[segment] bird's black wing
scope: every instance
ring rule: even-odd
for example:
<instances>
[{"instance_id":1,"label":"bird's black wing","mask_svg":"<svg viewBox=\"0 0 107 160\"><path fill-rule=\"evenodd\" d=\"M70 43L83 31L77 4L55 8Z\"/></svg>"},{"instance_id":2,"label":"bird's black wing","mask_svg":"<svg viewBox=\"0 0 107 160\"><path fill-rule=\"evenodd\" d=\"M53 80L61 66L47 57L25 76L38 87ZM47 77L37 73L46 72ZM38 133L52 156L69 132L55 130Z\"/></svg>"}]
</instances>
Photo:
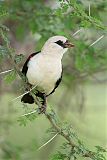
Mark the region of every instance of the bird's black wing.
<instances>
[{"instance_id":1,"label":"bird's black wing","mask_svg":"<svg viewBox=\"0 0 107 160\"><path fill-rule=\"evenodd\" d=\"M26 103L33 104L34 102L34 98L31 96L33 95L31 95L29 93L25 94L21 99L21 102ZM31 58L40 52L41 51L34 53L33 53L29 56L24 64L23 69L22 67L22 72L26 77L26 75L28 68L28 63Z\"/></svg>"},{"instance_id":2,"label":"bird's black wing","mask_svg":"<svg viewBox=\"0 0 107 160\"><path fill-rule=\"evenodd\" d=\"M32 53L28 58L24 64L23 69L22 67L22 72L26 77L27 69L28 71L28 66L27 66L30 59L37 54L41 52L39 50L38 52Z\"/></svg>"},{"instance_id":3,"label":"bird's black wing","mask_svg":"<svg viewBox=\"0 0 107 160\"><path fill-rule=\"evenodd\" d=\"M62 70L61 77L56 81L55 86L51 93L48 95L46 96L48 96L53 93L54 93L56 89L59 85L62 79L62 76L63 72Z\"/></svg>"}]
</instances>

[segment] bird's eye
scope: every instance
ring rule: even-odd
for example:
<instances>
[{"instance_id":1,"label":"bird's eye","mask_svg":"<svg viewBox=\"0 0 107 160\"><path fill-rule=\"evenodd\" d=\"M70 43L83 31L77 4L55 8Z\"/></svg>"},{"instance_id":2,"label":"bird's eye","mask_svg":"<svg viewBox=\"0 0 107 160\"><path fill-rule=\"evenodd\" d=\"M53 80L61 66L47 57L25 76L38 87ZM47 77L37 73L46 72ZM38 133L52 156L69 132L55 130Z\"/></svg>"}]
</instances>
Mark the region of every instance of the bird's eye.
<instances>
[{"instance_id":1,"label":"bird's eye","mask_svg":"<svg viewBox=\"0 0 107 160\"><path fill-rule=\"evenodd\" d=\"M68 39L67 41L66 39L66 43L69 43Z\"/></svg>"},{"instance_id":2,"label":"bird's eye","mask_svg":"<svg viewBox=\"0 0 107 160\"><path fill-rule=\"evenodd\" d=\"M62 48L63 46L63 41L59 40L55 42L57 44L61 46Z\"/></svg>"}]
</instances>

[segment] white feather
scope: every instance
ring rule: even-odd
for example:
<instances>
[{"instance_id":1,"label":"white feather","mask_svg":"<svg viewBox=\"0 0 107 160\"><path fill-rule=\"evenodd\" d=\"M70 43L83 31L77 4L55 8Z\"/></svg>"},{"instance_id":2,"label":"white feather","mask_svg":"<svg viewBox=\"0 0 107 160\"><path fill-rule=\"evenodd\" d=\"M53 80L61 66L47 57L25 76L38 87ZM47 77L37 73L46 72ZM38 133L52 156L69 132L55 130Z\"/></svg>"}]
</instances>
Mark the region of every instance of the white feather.
<instances>
[{"instance_id":1,"label":"white feather","mask_svg":"<svg viewBox=\"0 0 107 160\"><path fill-rule=\"evenodd\" d=\"M30 84L35 85L39 83L39 90L41 90L45 91L46 94L48 94L54 89L56 81L61 77L62 68L61 61L60 59L56 59L54 58L53 60L52 56L48 57L50 56L42 55L42 53L39 54L33 57L30 61L28 65L28 68L27 77Z\"/></svg>"}]
</instances>

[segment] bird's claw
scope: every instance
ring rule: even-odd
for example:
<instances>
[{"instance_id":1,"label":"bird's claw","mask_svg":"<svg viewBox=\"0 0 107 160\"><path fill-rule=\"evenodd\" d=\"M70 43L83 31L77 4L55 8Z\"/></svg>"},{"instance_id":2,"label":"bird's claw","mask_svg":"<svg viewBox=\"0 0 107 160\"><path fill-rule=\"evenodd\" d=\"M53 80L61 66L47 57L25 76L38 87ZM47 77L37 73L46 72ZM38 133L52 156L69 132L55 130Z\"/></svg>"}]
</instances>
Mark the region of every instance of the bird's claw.
<instances>
[{"instance_id":1,"label":"bird's claw","mask_svg":"<svg viewBox=\"0 0 107 160\"><path fill-rule=\"evenodd\" d=\"M39 114L44 114L46 111L46 105L42 105L39 109Z\"/></svg>"},{"instance_id":2,"label":"bird's claw","mask_svg":"<svg viewBox=\"0 0 107 160\"><path fill-rule=\"evenodd\" d=\"M27 87L29 91L31 90L32 86L30 83L27 83Z\"/></svg>"}]
</instances>

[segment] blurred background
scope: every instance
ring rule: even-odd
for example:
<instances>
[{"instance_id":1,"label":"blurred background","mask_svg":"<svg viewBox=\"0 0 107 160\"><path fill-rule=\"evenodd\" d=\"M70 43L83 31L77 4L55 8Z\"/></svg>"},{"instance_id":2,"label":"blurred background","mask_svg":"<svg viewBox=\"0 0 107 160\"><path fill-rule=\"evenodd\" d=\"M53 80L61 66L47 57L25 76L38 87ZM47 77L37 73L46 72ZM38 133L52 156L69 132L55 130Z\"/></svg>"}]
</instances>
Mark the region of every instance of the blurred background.
<instances>
[{"instance_id":1,"label":"blurred background","mask_svg":"<svg viewBox=\"0 0 107 160\"><path fill-rule=\"evenodd\" d=\"M63 62L63 67L64 69L62 82L54 94L51 95L48 99L49 106L53 108L60 118L62 122L71 122L72 126L81 139L83 140L87 147L91 149L95 146L100 145L103 147L107 147L107 37L105 31L94 27L86 21L81 19L77 15L73 15L73 8L67 8L66 5L62 12L59 1L49 0L0 0L0 11L4 12L4 16L1 17L0 22L9 28L8 36L12 46L15 50L17 55L23 54L24 58L18 66L22 67L28 55L36 51L40 50L44 43L50 36L59 35L63 35L67 37L75 44L75 48L64 55ZM64 140L60 137L56 137L51 143L39 151L36 151L38 147L45 143L53 135L46 134L48 128L51 127L44 115L40 115L37 119L28 123L25 127L18 124L18 118L25 113L35 109L35 105L30 105L24 106L19 99L12 101L16 97L23 93L21 87L21 82L19 76L14 80L8 78L8 74L2 74L0 77L0 160L46 160L51 159L51 155L55 153ZM82 5L86 13L88 14L90 4L90 15L97 18L103 22L103 24L107 25L107 0L96 0L92 1L82 0L78 0L77 3ZM0 37L0 72L7 70L12 68L11 62L6 53L5 48L3 48L3 42ZM89 46L102 35L104 35L103 39L91 47L87 47ZM77 34L73 34L80 29L82 29Z\"/></svg>"}]
</instances>

